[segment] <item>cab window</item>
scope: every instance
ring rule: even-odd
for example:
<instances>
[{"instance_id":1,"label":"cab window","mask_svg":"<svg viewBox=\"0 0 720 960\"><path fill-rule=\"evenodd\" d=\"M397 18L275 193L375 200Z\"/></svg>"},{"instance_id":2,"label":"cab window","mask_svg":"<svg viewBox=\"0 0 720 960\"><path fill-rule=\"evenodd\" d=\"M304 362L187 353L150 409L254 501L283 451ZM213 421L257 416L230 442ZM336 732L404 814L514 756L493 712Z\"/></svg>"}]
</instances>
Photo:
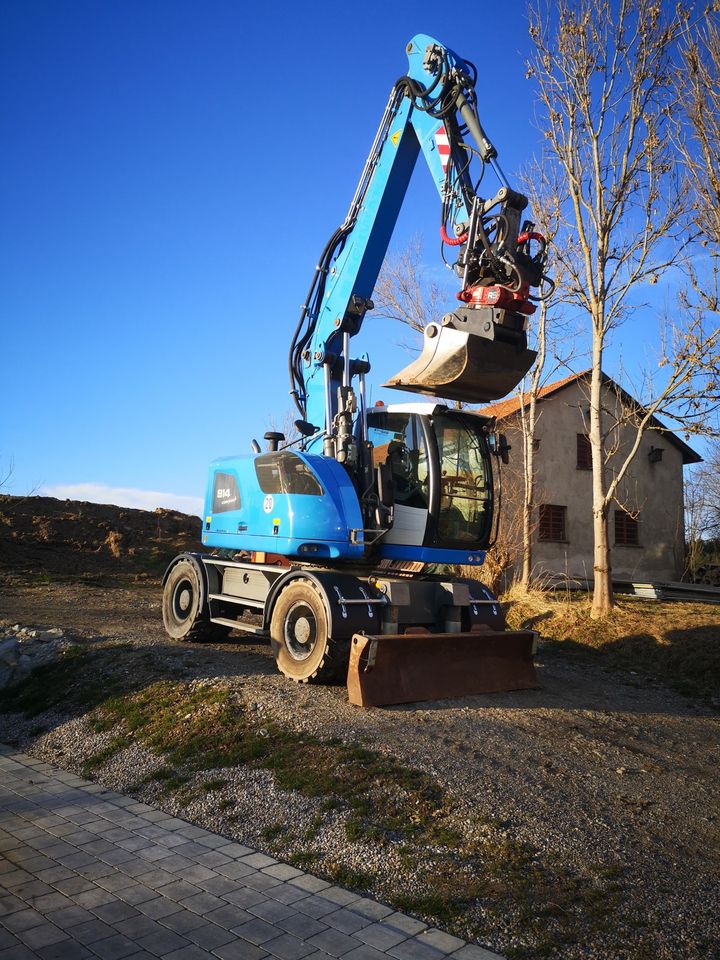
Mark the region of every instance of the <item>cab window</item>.
<instances>
[{"instance_id":1,"label":"cab window","mask_svg":"<svg viewBox=\"0 0 720 960\"><path fill-rule=\"evenodd\" d=\"M411 413L373 413L367 436L373 446L373 465L384 463L389 465L392 475L396 504L427 509L429 503L428 458L427 448L418 415Z\"/></svg>"},{"instance_id":2,"label":"cab window","mask_svg":"<svg viewBox=\"0 0 720 960\"><path fill-rule=\"evenodd\" d=\"M323 491L320 484L310 468L301 458L294 454L285 452L258 456L254 462L256 474L260 488L263 493L270 494L322 495Z\"/></svg>"},{"instance_id":3,"label":"cab window","mask_svg":"<svg viewBox=\"0 0 720 960\"><path fill-rule=\"evenodd\" d=\"M466 416L452 416L440 415L432 418L437 439L440 464L440 507L438 516L437 539L445 542L475 544L487 538L491 521L492 479L486 441L479 426L475 424Z\"/></svg>"}]
</instances>

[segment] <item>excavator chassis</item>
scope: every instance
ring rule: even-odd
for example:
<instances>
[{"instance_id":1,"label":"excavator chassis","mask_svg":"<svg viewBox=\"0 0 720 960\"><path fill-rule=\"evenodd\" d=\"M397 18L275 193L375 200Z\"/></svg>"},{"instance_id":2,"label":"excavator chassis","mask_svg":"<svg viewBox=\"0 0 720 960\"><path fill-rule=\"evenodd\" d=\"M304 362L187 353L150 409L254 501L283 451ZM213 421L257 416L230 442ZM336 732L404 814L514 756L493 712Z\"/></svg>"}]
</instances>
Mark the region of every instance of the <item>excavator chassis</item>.
<instances>
[{"instance_id":1,"label":"excavator chassis","mask_svg":"<svg viewBox=\"0 0 720 960\"><path fill-rule=\"evenodd\" d=\"M536 634L531 631L507 632L501 607L489 589L475 580L448 580L435 575L412 579L358 570L353 572L287 562L256 562L203 554L182 554L173 561L164 576L163 615L168 633L176 640L213 640L234 629L271 642L278 669L295 682L347 682L349 702L364 707L442 699L536 687L534 660ZM247 612L262 616L262 625L248 623L242 618Z\"/></svg>"}]
</instances>

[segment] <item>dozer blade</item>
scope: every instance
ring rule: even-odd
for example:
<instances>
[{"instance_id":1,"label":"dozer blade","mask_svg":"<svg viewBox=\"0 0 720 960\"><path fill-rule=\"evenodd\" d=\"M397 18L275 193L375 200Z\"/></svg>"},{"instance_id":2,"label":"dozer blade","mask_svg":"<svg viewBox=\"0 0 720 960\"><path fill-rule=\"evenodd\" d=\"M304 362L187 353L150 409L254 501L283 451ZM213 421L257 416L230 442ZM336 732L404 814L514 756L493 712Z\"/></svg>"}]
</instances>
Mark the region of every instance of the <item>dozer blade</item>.
<instances>
[{"instance_id":1,"label":"dozer blade","mask_svg":"<svg viewBox=\"0 0 720 960\"><path fill-rule=\"evenodd\" d=\"M471 695L535 688L537 683L533 658L536 635L533 631L501 632L482 629L465 633L413 633L386 635L371 635L355 634L352 641L347 682L350 703L365 707L460 697Z\"/></svg>"},{"instance_id":2,"label":"dozer blade","mask_svg":"<svg viewBox=\"0 0 720 960\"><path fill-rule=\"evenodd\" d=\"M514 389L530 368L536 356L535 352L518 343L508 342L438 324L431 324L426 327L422 353L419 357L397 374L390 378L384 386L446 399L475 403L489 402L503 398Z\"/></svg>"}]
</instances>

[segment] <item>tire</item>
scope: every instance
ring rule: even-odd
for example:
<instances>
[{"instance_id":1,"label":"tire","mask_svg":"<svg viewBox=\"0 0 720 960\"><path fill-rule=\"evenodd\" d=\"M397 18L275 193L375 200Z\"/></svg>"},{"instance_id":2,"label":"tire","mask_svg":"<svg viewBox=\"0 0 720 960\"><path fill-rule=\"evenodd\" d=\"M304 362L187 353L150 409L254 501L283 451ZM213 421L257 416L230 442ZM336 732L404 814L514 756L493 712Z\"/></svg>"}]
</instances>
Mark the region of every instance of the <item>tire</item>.
<instances>
[{"instance_id":1,"label":"tire","mask_svg":"<svg viewBox=\"0 0 720 960\"><path fill-rule=\"evenodd\" d=\"M201 574L196 565L188 560L180 560L171 570L164 586L162 606L163 618L166 631L172 639L193 642L206 642L222 639L228 635L229 629L220 625L212 624L209 620L205 603L205 590Z\"/></svg>"},{"instance_id":2,"label":"tire","mask_svg":"<svg viewBox=\"0 0 720 960\"><path fill-rule=\"evenodd\" d=\"M343 667L347 670L347 661L343 664L342 650L343 645L333 641L328 635L328 616L322 596L310 580L302 579L293 582L283 589L276 602L272 614L270 628L272 650L280 673L297 683L328 682L339 678Z\"/></svg>"}]
</instances>

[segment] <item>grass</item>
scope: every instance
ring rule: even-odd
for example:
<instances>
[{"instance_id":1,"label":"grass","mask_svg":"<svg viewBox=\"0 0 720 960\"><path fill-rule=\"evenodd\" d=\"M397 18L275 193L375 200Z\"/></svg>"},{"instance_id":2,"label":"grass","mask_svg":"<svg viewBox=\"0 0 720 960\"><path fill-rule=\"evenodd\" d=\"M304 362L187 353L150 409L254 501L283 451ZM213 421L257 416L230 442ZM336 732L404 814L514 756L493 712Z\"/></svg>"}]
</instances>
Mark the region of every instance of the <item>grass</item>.
<instances>
[{"instance_id":1,"label":"grass","mask_svg":"<svg viewBox=\"0 0 720 960\"><path fill-rule=\"evenodd\" d=\"M168 668L165 662L127 646L113 646L86 653L75 650L56 664L41 668L6 696L1 709L36 716L48 708L62 706L64 712L87 713L92 730L113 733L109 742L86 762L86 772L93 772L125 746L139 744L154 751L164 762L148 779L163 786L163 793L178 792L197 772L214 771L202 788L210 795L227 785L221 770L239 766L270 771L280 788L320 800L321 813L308 819L296 836L280 824L266 828L262 836L276 854L302 869L312 869L332 881L374 895L468 939L486 939L490 929L510 925L518 945L507 954L515 959L554 957L558 944L591 938L612 922L622 924L619 878L598 871L581 876L504 833L500 825L488 820L472 822L476 830L460 829L452 813L452 799L431 775L362 746L289 730L269 719L258 721L239 696L225 686L158 678ZM393 875L360 870L343 863L324 863L321 851L310 848L328 821L335 822L341 815L348 839L393 854L404 868ZM232 818L232 799L216 797L216 808Z\"/></svg>"},{"instance_id":2,"label":"grass","mask_svg":"<svg viewBox=\"0 0 720 960\"><path fill-rule=\"evenodd\" d=\"M714 605L649 601L620 596L616 597L617 605L609 616L599 620L590 620L590 600L586 595L547 591L524 593L517 588L502 597L509 625L515 628L530 627L539 631L544 639L557 648L591 658L609 667L638 673L658 679L685 695L709 699L720 697L720 608Z\"/></svg>"}]
</instances>

